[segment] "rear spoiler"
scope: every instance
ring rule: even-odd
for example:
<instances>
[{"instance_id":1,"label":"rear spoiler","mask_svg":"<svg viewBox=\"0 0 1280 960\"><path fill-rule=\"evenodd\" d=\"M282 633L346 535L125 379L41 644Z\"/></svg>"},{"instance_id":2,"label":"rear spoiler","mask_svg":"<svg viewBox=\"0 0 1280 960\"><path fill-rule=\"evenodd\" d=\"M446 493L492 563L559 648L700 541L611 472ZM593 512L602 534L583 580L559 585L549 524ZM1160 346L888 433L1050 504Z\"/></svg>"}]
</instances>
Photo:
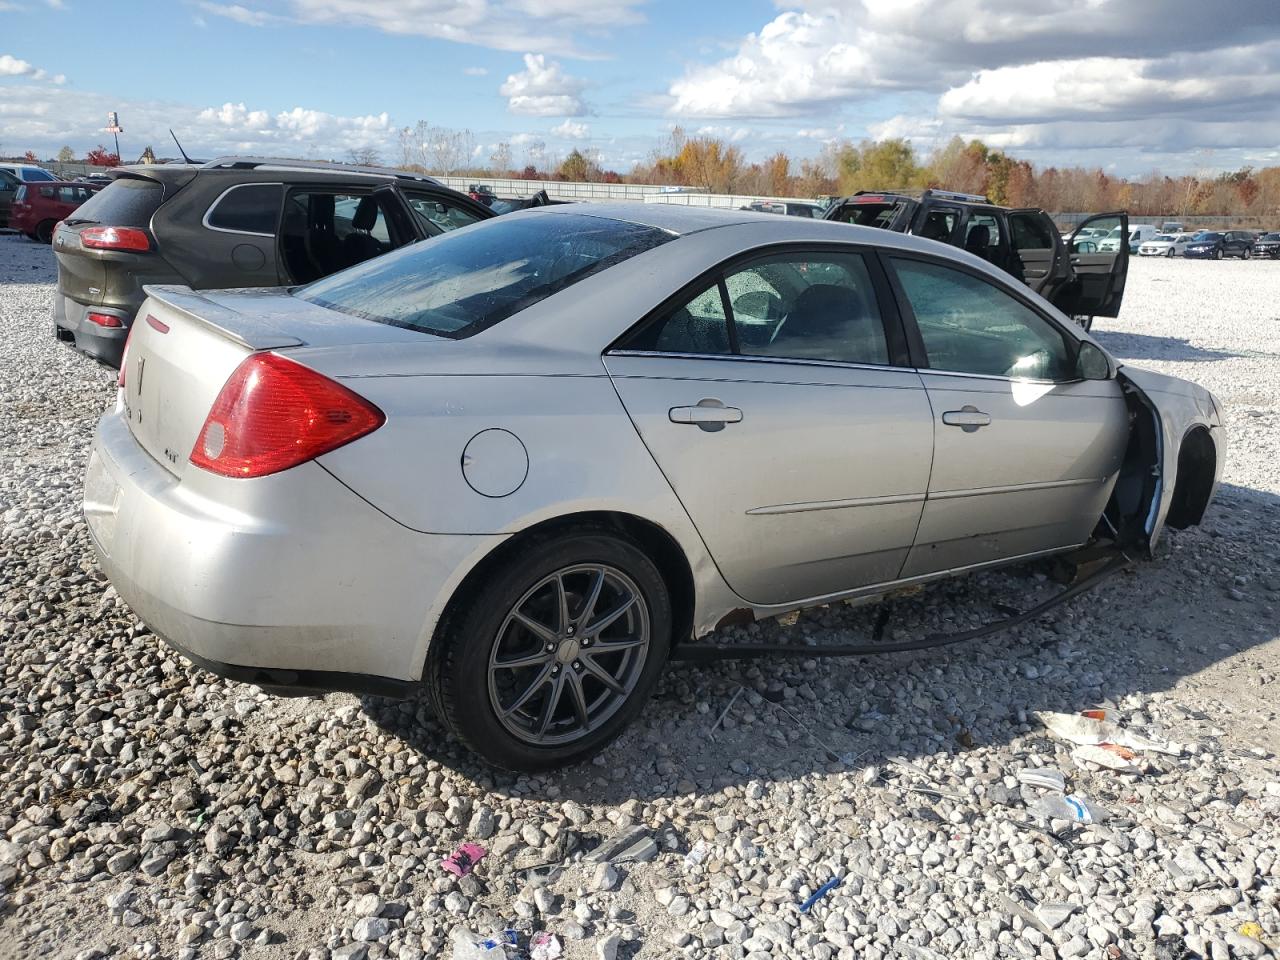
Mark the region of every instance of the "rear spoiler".
<instances>
[{"instance_id":1,"label":"rear spoiler","mask_svg":"<svg viewBox=\"0 0 1280 960\"><path fill-rule=\"evenodd\" d=\"M203 296L184 285L144 285L143 290L147 297L183 314L187 318L251 350L261 350L305 345L305 341L272 327L257 316L250 317L230 309Z\"/></svg>"}]
</instances>

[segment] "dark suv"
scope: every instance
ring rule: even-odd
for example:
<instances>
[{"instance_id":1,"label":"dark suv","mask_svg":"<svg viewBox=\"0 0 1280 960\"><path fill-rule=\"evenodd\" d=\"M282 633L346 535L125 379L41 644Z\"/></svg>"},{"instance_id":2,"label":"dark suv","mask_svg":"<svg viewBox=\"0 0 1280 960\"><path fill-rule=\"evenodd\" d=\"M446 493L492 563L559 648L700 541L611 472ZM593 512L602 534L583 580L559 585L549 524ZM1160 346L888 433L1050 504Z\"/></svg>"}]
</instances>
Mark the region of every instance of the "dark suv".
<instances>
[{"instance_id":1,"label":"dark suv","mask_svg":"<svg viewBox=\"0 0 1280 960\"><path fill-rule=\"evenodd\" d=\"M881 192L863 191L831 203L824 215L826 219L913 234L963 248L1015 276L1089 330L1094 316L1117 317L1123 297L1129 254L1126 243L1114 251L1100 252L1097 244L1084 238L1108 234L1120 227L1120 236L1128 236L1128 216L1122 212L1099 214L1082 221L1068 240L1064 240L1046 211L1032 208L1011 209L993 204L984 196L939 190Z\"/></svg>"},{"instance_id":2,"label":"dark suv","mask_svg":"<svg viewBox=\"0 0 1280 960\"><path fill-rule=\"evenodd\" d=\"M225 158L202 164L137 165L111 170L112 182L60 224L52 238L58 262L58 288L52 313L57 337L110 366L118 367L130 324L143 301L145 284L182 284L197 289L280 286L310 282L401 246L494 216L487 207L424 176L389 169L255 158Z\"/></svg>"},{"instance_id":3,"label":"dark suv","mask_svg":"<svg viewBox=\"0 0 1280 960\"><path fill-rule=\"evenodd\" d=\"M1267 257L1271 259L1280 259L1280 232L1267 232L1258 236L1253 248L1253 255L1261 257Z\"/></svg>"},{"instance_id":4,"label":"dark suv","mask_svg":"<svg viewBox=\"0 0 1280 960\"><path fill-rule=\"evenodd\" d=\"M1234 256L1243 259L1251 259L1256 239L1253 233L1245 231L1203 231L1193 236L1186 249L1184 255L1189 258L1207 258L1220 260L1227 256Z\"/></svg>"}]
</instances>

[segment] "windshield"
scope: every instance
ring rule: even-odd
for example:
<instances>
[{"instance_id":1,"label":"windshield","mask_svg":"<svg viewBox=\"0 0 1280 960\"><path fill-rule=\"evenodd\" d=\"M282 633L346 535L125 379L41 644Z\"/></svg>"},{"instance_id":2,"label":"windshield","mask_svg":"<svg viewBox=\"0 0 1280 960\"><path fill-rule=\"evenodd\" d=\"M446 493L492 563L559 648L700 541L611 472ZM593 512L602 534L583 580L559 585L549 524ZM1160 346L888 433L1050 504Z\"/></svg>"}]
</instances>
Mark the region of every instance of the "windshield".
<instances>
[{"instance_id":1,"label":"windshield","mask_svg":"<svg viewBox=\"0 0 1280 960\"><path fill-rule=\"evenodd\" d=\"M1175 236L1168 234L1158 234L1152 239L1155 241L1171 242L1176 240Z\"/></svg>"},{"instance_id":2,"label":"windshield","mask_svg":"<svg viewBox=\"0 0 1280 960\"><path fill-rule=\"evenodd\" d=\"M1202 232L1195 237L1194 239L1198 241L1212 242L1221 239L1222 237L1221 233L1209 232Z\"/></svg>"},{"instance_id":3,"label":"windshield","mask_svg":"<svg viewBox=\"0 0 1280 960\"><path fill-rule=\"evenodd\" d=\"M1280 241L1280 233L1267 233L1260 239L1268 241Z\"/></svg>"},{"instance_id":4,"label":"windshield","mask_svg":"<svg viewBox=\"0 0 1280 960\"><path fill-rule=\"evenodd\" d=\"M379 257L298 289L296 297L366 319L451 338L467 337L511 316L593 274L672 239L672 234L651 227L579 214L499 218Z\"/></svg>"},{"instance_id":5,"label":"windshield","mask_svg":"<svg viewBox=\"0 0 1280 960\"><path fill-rule=\"evenodd\" d=\"M58 178L43 169L37 168L22 168L21 173L22 179L29 182L57 182Z\"/></svg>"}]
</instances>

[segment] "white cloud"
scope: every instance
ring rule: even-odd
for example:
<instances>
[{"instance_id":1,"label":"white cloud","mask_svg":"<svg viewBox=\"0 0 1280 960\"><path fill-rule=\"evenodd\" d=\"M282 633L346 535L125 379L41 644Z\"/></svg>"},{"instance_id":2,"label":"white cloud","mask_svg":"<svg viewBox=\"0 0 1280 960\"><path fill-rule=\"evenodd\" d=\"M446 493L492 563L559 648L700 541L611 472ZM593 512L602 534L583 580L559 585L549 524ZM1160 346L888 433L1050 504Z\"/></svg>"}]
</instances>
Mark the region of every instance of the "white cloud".
<instances>
[{"instance_id":1,"label":"white cloud","mask_svg":"<svg viewBox=\"0 0 1280 960\"><path fill-rule=\"evenodd\" d=\"M28 62L14 57L8 54L0 55L0 76L21 76L33 74L36 69Z\"/></svg>"},{"instance_id":2,"label":"white cloud","mask_svg":"<svg viewBox=\"0 0 1280 960\"><path fill-rule=\"evenodd\" d=\"M486 68L477 66L471 66L464 68L463 73L468 76L486 76L489 72Z\"/></svg>"},{"instance_id":3,"label":"white cloud","mask_svg":"<svg viewBox=\"0 0 1280 960\"><path fill-rule=\"evenodd\" d=\"M565 74L559 63L547 61L544 55L526 53L523 58L526 70L508 76L499 89L500 94L508 98L508 109L511 113L532 116L557 116L572 117L586 115L589 111L581 96L585 85L583 81Z\"/></svg>"},{"instance_id":4,"label":"white cloud","mask_svg":"<svg viewBox=\"0 0 1280 960\"><path fill-rule=\"evenodd\" d=\"M425 36L510 51L535 48L570 56L584 56L574 37L581 32L595 39L613 29L644 21L639 9L646 0L615 0L609 4L591 0L245 0L241 3L218 3L201 0L203 9L254 26L275 22L366 27L391 34Z\"/></svg>"},{"instance_id":5,"label":"white cloud","mask_svg":"<svg viewBox=\"0 0 1280 960\"><path fill-rule=\"evenodd\" d=\"M754 131L747 127L727 125L718 125L713 124L701 126L695 130L695 136L727 139L733 142L740 142L751 136Z\"/></svg>"},{"instance_id":6,"label":"white cloud","mask_svg":"<svg viewBox=\"0 0 1280 960\"><path fill-rule=\"evenodd\" d=\"M206 12L218 16L249 26L260 27L272 22L281 21L281 17L265 11L251 9L239 4L230 4L211 2L200 0L199 7Z\"/></svg>"},{"instance_id":7,"label":"white cloud","mask_svg":"<svg viewBox=\"0 0 1280 960\"><path fill-rule=\"evenodd\" d=\"M25 60L20 59L8 54L2 54L0 58L0 77L24 77L37 81L46 81L62 86L66 81L66 76L62 74L51 75L46 71L37 67Z\"/></svg>"},{"instance_id":8,"label":"white cloud","mask_svg":"<svg viewBox=\"0 0 1280 960\"><path fill-rule=\"evenodd\" d=\"M136 158L149 143L162 155L172 152L168 128L174 128L189 155L206 158L226 154L251 154L343 160L352 148L373 147L391 155L395 129L388 114L344 116L300 106L272 113L240 102L205 108L159 101L128 100L102 94L28 83L14 88L22 93L1 104L6 149L34 149L40 156L51 155L64 143L81 152L111 138L102 130L107 110L118 110L126 133L120 137L125 160Z\"/></svg>"},{"instance_id":9,"label":"white cloud","mask_svg":"<svg viewBox=\"0 0 1280 960\"><path fill-rule=\"evenodd\" d=\"M554 135L562 138L580 140L588 137L590 130L589 124L566 119L563 122L552 128L550 132Z\"/></svg>"}]
</instances>

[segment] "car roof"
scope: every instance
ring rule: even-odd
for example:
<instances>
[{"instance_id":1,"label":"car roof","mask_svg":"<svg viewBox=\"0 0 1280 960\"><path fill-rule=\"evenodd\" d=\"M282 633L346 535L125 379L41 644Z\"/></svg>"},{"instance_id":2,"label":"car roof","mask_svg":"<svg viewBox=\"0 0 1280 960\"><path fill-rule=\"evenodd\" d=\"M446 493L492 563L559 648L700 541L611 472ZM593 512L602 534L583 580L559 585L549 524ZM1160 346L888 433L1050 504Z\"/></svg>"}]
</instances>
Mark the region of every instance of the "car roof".
<instances>
[{"instance_id":1,"label":"car roof","mask_svg":"<svg viewBox=\"0 0 1280 960\"><path fill-rule=\"evenodd\" d=\"M531 209L504 215L501 219L524 217L576 215L597 217L657 228L678 236L693 234L720 228L753 226L759 237L746 244L745 249L765 243L811 242L816 243L839 242L947 256L958 256L966 262L979 265L997 274L1003 274L982 259L950 245L908 234L872 227L811 218L784 216L748 210L699 207L662 203L612 202L608 203L581 203Z\"/></svg>"}]
</instances>

